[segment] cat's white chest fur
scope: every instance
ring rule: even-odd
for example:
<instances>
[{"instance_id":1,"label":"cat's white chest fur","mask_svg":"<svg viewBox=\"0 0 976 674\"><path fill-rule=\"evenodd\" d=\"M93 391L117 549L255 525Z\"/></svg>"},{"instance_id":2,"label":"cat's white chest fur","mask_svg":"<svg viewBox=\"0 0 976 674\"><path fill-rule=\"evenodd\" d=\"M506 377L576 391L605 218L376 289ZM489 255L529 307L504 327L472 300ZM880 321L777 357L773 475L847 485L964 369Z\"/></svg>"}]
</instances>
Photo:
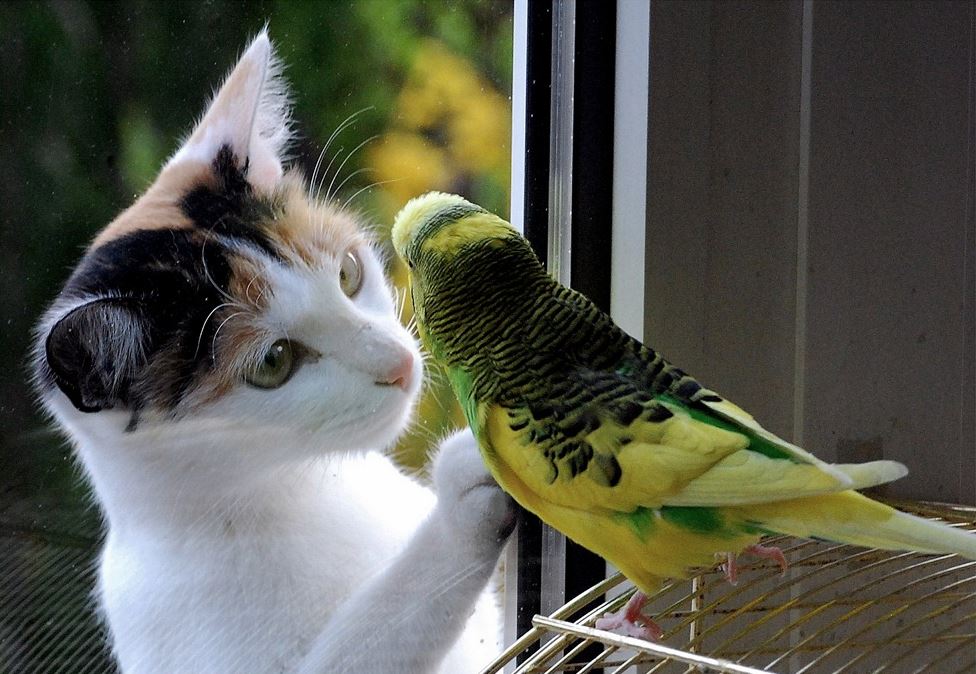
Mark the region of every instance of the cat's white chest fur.
<instances>
[{"instance_id":1,"label":"cat's white chest fur","mask_svg":"<svg viewBox=\"0 0 976 674\"><path fill-rule=\"evenodd\" d=\"M207 662L222 663L217 671L291 672L338 605L403 549L409 537L435 506L432 494L398 472L385 457L370 453L318 460L301 468L291 479L282 480L280 494L264 493L261 498L278 501L240 505L240 512L215 513L195 529L174 531L172 537L157 529L140 528L123 533L111 532L103 552L100 591L119 649L118 655L128 671L198 671ZM383 607L376 617L386 616L377 629L406 629L410 626L390 624L389 617L398 615L394 607ZM362 606L364 616L381 607ZM225 670L225 664L237 662L235 670ZM491 643L484 653L487 657L497 644Z\"/></svg>"}]
</instances>

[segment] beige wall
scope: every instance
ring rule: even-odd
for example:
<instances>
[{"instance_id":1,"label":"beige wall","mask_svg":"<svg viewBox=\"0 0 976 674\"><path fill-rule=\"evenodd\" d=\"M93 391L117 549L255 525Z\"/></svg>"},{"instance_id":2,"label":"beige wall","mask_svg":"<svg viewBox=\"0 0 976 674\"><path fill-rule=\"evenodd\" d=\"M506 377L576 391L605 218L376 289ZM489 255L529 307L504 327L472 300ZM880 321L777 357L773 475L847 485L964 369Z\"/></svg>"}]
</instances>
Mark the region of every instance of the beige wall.
<instances>
[{"instance_id":1,"label":"beige wall","mask_svg":"<svg viewBox=\"0 0 976 674\"><path fill-rule=\"evenodd\" d=\"M769 429L800 441L825 459L849 461L886 457L907 463L912 474L889 489L891 495L976 504L976 347L973 147L976 10L973 2L697 2L654 0L652 14L645 334L649 343L710 386L751 410Z\"/></svg>"}]
</instances>

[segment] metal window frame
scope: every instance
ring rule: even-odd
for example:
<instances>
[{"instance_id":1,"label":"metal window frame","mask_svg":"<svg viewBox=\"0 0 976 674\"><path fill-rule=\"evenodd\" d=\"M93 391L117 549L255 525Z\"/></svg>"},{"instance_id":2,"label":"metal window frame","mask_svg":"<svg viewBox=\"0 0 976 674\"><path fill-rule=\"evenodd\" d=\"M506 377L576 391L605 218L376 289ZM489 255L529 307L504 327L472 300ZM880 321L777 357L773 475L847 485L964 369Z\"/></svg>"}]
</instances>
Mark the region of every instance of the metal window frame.
<instances>
[{"instance_id":1,"label":"metal window frame","mask_svg":"<svg viewBox=\"0 0 976 674\"><path fill-rule=\"evenodd\" d=\"M618 0L614 2L577 2L573 0L516 0L514 24L512 222L523 232L556 279L584 293L636 337L642 337L644 292L644 235L646 224L648 88L650 13L648 0ZM550 612L607 575L605 562L527 514L522 521L506 562L506 640L508 644L531 627L532 615Z\"/></svg>"}]
</instances>

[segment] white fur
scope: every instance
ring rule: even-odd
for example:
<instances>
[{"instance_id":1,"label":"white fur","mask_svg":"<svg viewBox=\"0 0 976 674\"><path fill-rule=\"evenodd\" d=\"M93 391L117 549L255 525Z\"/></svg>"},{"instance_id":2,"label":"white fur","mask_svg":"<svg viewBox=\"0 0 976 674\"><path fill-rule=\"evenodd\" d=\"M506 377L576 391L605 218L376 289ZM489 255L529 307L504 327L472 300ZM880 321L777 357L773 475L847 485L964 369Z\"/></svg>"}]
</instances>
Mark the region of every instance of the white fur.
<instances>
[{"instance_id":1,"label":"white fur","mask_svg":"<svg viewBox=\"0 0 976 674\"><path fill-rule=\"evenodd\" d=\"M497 533L511 513L503 494L488 479L469 433L448 444L444 456L457 455L449 469L436 471L438 500L376 452L330 452L327 446L314 447L323 457L289 463L246 481L215 475L195 475L191 454L234 453L239 464L270 448L261 441L240 445L196 424L197 433L168 434L165 428L134 432L131 441L122 440L123 415L102 411L71 433L108 517L109 533L101 559L98 593L122 670L128 674L183 672L475 672L500 651L500 616L495 596L485 589L500 551ZM115 443L89 441L88 428L116 437ZM184 458L182 471L167 455ZM71 407L59 399L54 406Z\"/></svg>"},{"instance_id":2,"label":"white fur","mask_svg":"<svg viewBox=\"0 0 976 674\"><path fill-rule=\"evenodd\" d=\"M344 250L308 266L262 262L269 283L268 306L258 317L270 340L286 336L321 354L303 364L282 388L261 391L241 383L216 400L173 415L147 409L131 431L127 411L79 412L57 388L45 395L45 405L72 439L104 513L109 530L100 563L98 595L122 670L128 674L191 672L472 672L486 664L499 648L500 616L494 595L486 589L512 515L511 503L489 479L468 431L447 441L433 469L437 496L402 474L377 450L390 445L407 425L423 373L415 341L398 323L391 293L373 249L361 246L364 286L352 299L338 285L338 266ZM225 137L251 152L250 181L273 190L288 122L282 85L274 79L271 46L263 32L246 52L196 131L171 161L205 161ZM407 389L376 383L406 357L413 357L413 373ZM81 302L57 303L41 324L41 341L59 317Z\"/></svg>"}]
</instances>

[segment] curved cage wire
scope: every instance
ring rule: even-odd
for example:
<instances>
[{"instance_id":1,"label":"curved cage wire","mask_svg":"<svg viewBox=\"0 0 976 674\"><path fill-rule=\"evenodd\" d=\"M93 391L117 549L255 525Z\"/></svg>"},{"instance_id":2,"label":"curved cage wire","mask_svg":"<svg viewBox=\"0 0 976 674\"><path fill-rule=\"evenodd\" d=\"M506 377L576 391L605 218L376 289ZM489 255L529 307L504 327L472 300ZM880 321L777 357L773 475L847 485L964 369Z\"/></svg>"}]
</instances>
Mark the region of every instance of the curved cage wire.
<instances>
[{"instance_id":1,"label":"curved cage wire","mask_svg":"<svg viewBox=\"0 0 976 674\"><path fill-rule=\"evenodd\" d=\"M955 556L887 552L783 537L768 542L781 547L792 565L784 577L774 565L755 563L741 569L737 586L730 585L719 571L710 568L689 581L668 582L652 598L648 610L666 631L658 644L593 629L594 620L605 612L620 608L634 590L619 574L596 585L548 616L535 616L534 626L482 673L508 670L522 673L593 672L639 674L647 672L834 673L889 672L967 673L976 671L976 563ZM0 534L0 567L4 570L0 595L0 672L114 672L91 597L97 540L6 528ZM976 508L930 504L896 504L908 510L976 531Z\"/></svg>"},{"instance_id":2,"label":"curved cage wire","mask_svg":"<svg viewBox=\"0 0 976 674\"><path fill-rule=\"evenodd\" d=\"M976 563L956 556L889 552L780 536L764 542L781 547L791 565L784 576L775 565L743 562L737 585L730 585L718 569L705 570L690 580L665 583L645 610L666 630L660 642L652 643L593 628L595 619L622 606L634 589L619 573L591 588L548 616L535 616L532 628L481 673L509 671L522 673L591 672L618 673L722 672L803 674L881 672L967 673L976 671ZM902 509L948 522L955 526L976 531L976 508L926 503L893 503ZM610 597L594 608L586 608L605 596Z\"/></svg>"}]
</instances>

